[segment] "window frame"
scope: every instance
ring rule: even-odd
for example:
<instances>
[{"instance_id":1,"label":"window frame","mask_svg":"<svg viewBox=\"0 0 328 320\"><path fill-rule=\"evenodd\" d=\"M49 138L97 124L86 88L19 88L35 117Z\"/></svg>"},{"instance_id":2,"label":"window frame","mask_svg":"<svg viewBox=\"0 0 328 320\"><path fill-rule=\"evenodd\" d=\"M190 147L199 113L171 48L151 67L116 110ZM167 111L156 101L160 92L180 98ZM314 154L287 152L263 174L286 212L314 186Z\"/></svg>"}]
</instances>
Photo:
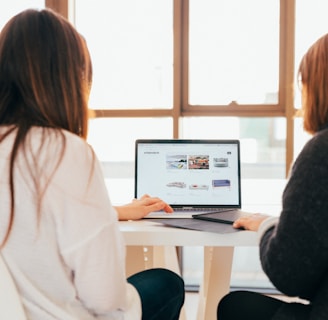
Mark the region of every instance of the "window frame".
<instances>
[{"instance_id":1,"label":"window frame","mask_svg":"<svg viewBox=\"0 0 328 320\"><path fill-rule=\"evenodd\" d=\"M205 113L210 115L229 116L234 116L238 113L238 116L284 116L285 112L285 95L282 89L285 87L285 77L280 77L285 71L281 69L285 66L280 62L279 71L279 87L278 104L239 104L234 101L226 105L193 105L189 104L189 46L189 0L181 2L181 14L182 18L181 25L183 42L182 43L182 76L181 80L183 84L182 91L182 113L188 115L192 114L197 115ZM280 34L279 55L280 59L286 54L284 47L285 44ZM284 19L280 23L280 29L284 29ZM283 10L280 6L280 17Z\"/></svg>"},{"instance_id":2,"label":"window frame","mask_svg":"<svg viewBox=\"0 0 328 320\"><path fill-rule=\"evenodd\" d=\"M294 104L294 61L295 39L295 0L286 1L280 0L279 62L279 83L278 104L250 104L244 105L233 102L228 105L206 106L207 105L198 106L190 105L188 99L189 95L188 72L188 56L189 22L188 18L189 0L173 0L173 33L174 66L173 77L173 104L171 109L125 109L113 110L95 109L95 117L130 117L172 117L173 121L173 127L172 138L179 138L179 135L182 117L212 116L261 117L282 117L286 118L286 176L287 176L294 157L294 119L296 111ZM51 8L69 19L74 23L74 10L75 0L45 0L46 7Z\"/></svg>"}]
</instances>

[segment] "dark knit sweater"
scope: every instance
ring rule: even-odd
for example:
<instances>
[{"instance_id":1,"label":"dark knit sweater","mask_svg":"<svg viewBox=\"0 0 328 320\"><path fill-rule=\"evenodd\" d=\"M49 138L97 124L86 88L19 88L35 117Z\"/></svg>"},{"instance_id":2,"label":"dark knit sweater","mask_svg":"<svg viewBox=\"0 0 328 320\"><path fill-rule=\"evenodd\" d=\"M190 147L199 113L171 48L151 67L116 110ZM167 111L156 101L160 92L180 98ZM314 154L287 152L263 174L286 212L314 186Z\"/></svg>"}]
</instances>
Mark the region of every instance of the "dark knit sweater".
<instances>
[{"instance_id":1,"label":"dark knit sweater","mask_svg":"<svg viewBox=\"0 0 328 320\"><path fill-rule=\"evenodd\" d=\"M294 304L284 305L275 315L274 320L283 320L304 319L315 320L328 319L328 129L324 129L318 133L306 144L293 166L290 177L283 194L281 215L277 226L268 230L261 239L260 246L260 256L263 269L277 289L289 296L296 296L310 301L310 305Z\"/></svg>"}]
</instances>

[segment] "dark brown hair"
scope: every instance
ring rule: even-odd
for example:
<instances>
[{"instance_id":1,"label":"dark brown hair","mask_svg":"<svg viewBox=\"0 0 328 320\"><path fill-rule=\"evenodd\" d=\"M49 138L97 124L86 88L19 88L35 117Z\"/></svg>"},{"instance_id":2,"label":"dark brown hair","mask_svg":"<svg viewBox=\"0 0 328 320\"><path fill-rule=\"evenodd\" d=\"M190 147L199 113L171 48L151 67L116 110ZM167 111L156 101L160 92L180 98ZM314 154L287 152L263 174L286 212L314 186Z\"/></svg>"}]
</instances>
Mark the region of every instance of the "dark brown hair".
<instances>
[{"instance_id":1,"label":"dark brown hair","mask_svg":"<svg viewBox=\"0 0 328 320\"><path fill-rule=\"evenodd\" d=\"M11 210L9 224L3 243L7 240L13 223L15 202L13 170L17 153L20 147L24 149L27 133L34 126L55 129L63 137L63 147L61 151L60 161L65 150L65 139L60 129L68 130L86 140L88 125L88 100L92 77L92 66L88 50L84 39L66 19L50 10L26 10L9 20L0 33L0 126L8 126L8 130L0 137L0 142L15 129L17 133L10 157L10 166L9 179L11 195ZM34 174L33 180L37 188L37 178Z\"/></svg>"},{"instance_id":2,"label":"dark brown hair","mask_svg":"<svg viewBox=\"0 0 328 320\"><path fill-rule=\"evenodd\" d=\"M312 134L317 132L324 127L328 125L328 34L327 34L316 41L309 49L302 59L298 71L298 75L302 83L302 90L304 90L302 97L302 106L303 104L302 113L304 119L303 126L306 131Z\"/></svg>"}]
</instances>

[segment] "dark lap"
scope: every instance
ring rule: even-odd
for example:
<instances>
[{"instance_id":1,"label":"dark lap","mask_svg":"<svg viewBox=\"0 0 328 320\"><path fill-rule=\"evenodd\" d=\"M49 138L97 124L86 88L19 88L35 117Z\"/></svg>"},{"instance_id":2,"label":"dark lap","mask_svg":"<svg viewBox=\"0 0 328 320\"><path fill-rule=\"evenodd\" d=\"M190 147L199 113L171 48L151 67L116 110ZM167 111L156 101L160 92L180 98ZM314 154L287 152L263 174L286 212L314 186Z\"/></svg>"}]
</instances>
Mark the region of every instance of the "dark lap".
<instances>
[{"instance_id":1,"label":"dark lap","mask_svg":"<svg viewBox=\"0 0 328 320\"><path fill-rule=\"evenodd\" d=\"M184 283L181 277L169 270L157 268L159 269L152 269L143 271L131 276L126 280L136 288L140 296L142 304L142 320L178 320L181 308L184 302Z\"/></svg>"},{"instance_id":2,"label":"dark lap","mask_svg":"<svg viewBox=\"0 0 328 320\"><path fill-rule=\"evenodd\" d=\"M279 308L285 303L280 300L260 294L252 292L246 291L236 291L230 293L223 298L220 302L218 306L217 315L217 320L237 320L242 319L263 320L267 320L271 319Z\"/></svg>"}]
</instances>

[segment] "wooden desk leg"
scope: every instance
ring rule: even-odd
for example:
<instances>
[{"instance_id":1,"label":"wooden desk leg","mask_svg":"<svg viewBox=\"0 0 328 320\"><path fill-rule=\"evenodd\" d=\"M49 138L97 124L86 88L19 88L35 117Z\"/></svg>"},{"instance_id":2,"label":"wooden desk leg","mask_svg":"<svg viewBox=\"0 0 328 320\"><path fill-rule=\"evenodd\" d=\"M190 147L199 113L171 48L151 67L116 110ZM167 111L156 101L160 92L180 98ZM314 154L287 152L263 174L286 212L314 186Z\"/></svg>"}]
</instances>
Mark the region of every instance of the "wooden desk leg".
<instances>
[{"instance_id":1,"label":"wooden desk leg","mask_svg":"<svg viewBox=\"0 0 328 320\"><path fill-rule=\"evenodd\" d=\"M199 297L199 302L197 320L217 320L217 306L222 297L229 292L233 257L234 247L204 247L204 268L203 281L200 288Z\"/></svg>"},{"instance_id":2,"label":"wooden desk leg","mask_svg":"<svg viewBox=\"0 0 328 320\"><path fill-rule=\"evenodd\" d=\"M154 246L152 247L147 247L148 251L149 249L148 261L152 268L153 267L164 267L173 271L181 276L181 272L178 260L176 249L176 247L170 246ZM152 263L150 260L152 256Z\"/></svg>"},{"instance_id":3,"label":"wooden desk leg","mask_svg":"<svg viewBox=\"0 0 328 320\"><path fill-rule=\"evenodd\" d=\"M161 267L169 269L181 275L181 271L179 266L176 248L171 246L126 246L126 273L128 278L131 275L140 271L156 267Z\"/></svg>"},{"instance_id":4,"label":"wooden desk leg","mask_svg":"<svg viewBox=\"0 0 328 320\"><path fill-rule=\"evenodd\" d=\"M142 246L127 246L126 249L126 276L128 277L140 271L147 269L145 263L144 251L144 247Z\"/></svg>"},{"instance_id":5,"label":"wooden desk leg","mask_svg":"<svg viewBox=\"0 0 328 320\"><path fill-rule=\"evenodd\" d=\"M169 269L180 275L181 273L176 250L176 247L170 246L128 246L127 249L126 266L126 270L127 276L129 276L140 271L156 267ZM185 308L183 306L180 316L179 320L186 320Z\"/></svg>"}]
</instances>

